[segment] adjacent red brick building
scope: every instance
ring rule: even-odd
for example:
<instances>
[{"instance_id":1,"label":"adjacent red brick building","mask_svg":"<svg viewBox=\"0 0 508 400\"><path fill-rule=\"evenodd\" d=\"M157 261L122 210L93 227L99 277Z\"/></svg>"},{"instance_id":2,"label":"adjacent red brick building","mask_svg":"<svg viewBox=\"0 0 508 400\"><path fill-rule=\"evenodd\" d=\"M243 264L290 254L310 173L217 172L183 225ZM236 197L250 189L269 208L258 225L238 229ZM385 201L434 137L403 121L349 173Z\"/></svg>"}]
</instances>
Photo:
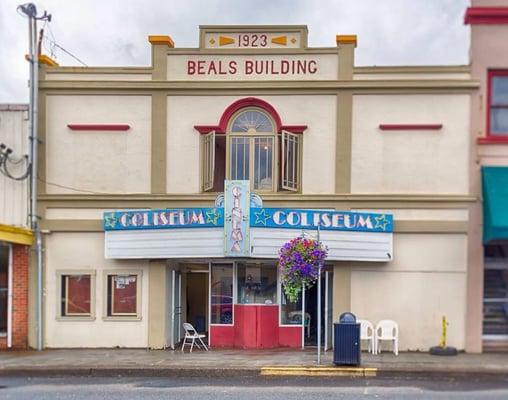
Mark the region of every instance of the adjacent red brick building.
<instances>
[{"instance_id":1,"label":"adjacent red brick building","mask_svg":"<svg viewBox=\"0 0 508 400\"><path fill-rule=\"evenodd\" d=\"M30 247L33 237L31 231L6 225L0 225L0 350L11 349L26 349L28 345L28 280Z\"/></svg>"}]
</instances>

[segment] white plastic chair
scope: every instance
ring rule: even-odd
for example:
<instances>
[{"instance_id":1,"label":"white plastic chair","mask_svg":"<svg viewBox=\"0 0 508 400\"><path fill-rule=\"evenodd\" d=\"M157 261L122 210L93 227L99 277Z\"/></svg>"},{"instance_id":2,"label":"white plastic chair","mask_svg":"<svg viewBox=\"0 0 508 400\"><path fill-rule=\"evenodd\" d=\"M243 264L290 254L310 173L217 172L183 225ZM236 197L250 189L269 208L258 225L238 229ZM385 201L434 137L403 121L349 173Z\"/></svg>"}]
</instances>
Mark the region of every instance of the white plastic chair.
<instances>
[{"instance_id":1,"label":"white plastic chair","mask_svg":"<svg viewBox=\"0 0 508 400\"><path fill-rule=\"evenodd\" d=\"M183 327L185 331L185 335L183 341L181 350L183 353L186 343L191 345L190 346L190 352L192 352L194 344L196 344L200 349L203 345L203 348L207 351L209 350L208 349L202 339L206 337L207 336L203 334L199 334L192 325L193 324L187 323L183 323ZM187 343L187 340L192 340L192 343Z\"/></svg>"},{"instance_id":2,"label":"white plastic chair","mask_svg":"<svg viewBox=\"0 0 508 400\"><path fill-rule=\"evenodd\" d=\"M395 355L398 355L398 335L399 331L398 326L396 322L391 320L382 320L376 325L375 334L375 344L376 342L375 351L377 355L381 352L381 348L380 341L389 341L393 342L393 351Z\"/></svg>"},{"instance_id":3,"label":"white plastic chair","mask_svg":"<svg viewBox=\"0 0 508 400\"><path fill-rule=\"evenodd\" d=\"M309 313L305 312L304 314L305 318L304 325L306 327L307 333L307 337L310 337L310 327L311 317ZM301 318L302 312L300 311L293 311L288 314L289 319L292 320L299 319L301 325Z\"/></svg>"},{"instance_id":4,"label":"white plastic chair","mask_svg":"<svg viewBox=\"0 0 508 400\"><path fill-rule=\"evenodd\" d=\"M357 320L357 323L360 323L360 340L364 340L368 341L368 352L375 354L376 354L375 337L375 332L373 324L370 321L366 320Z\"/></svg>"}]
</instances>

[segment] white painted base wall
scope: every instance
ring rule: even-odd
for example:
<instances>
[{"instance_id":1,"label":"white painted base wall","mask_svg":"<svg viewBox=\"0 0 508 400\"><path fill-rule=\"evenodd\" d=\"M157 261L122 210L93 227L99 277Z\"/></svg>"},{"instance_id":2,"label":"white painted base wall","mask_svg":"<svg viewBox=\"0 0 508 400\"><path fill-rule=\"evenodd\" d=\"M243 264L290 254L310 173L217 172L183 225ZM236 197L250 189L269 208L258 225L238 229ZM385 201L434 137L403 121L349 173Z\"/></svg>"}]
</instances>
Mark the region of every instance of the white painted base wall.
<instances>
[{"instance_id":1,"label":"white painted base wall","mask_svg":"<svg viewBox=\"0 0 508 400\"><path fill-rule=\"evenodd\" d=\"M463 234L395 234L394 239L394 261L383 266L355 263L351 271L351 311L360 319L367 319L375 325L382 319L393 319L399 324L399 349L403 351L410 350L428 351L431 346L438 345L441 335L441 317L445 315L449 322L447 337L447 344L462 350L465 346L466 288L466 270L467 236ZM334 309L334 316L339 314Z\"/></svg>"},{"instance_id":2,"label":"white painted base wall","mask_svg":"<svg viewBox=\"0 0 508 400\"><path fill-rule=\"evenodd\" d=\"M104 233L65 233L53 233L46 236L45 283L45 289L44 305L45 317L44 346L50 348L80 348L121 347L140 348L148 346L148 289L149 269L147 260L105 260L104 255ZM91 320L62 319L58 317L58 290L57 273L59 271L86 270L95 271L95 318ZM130 320L104 320L104 316L106 296L106 285L104 271L114 271L117 270L141 271L141 319L136 321Z\"/></svg>"}]
</instances>

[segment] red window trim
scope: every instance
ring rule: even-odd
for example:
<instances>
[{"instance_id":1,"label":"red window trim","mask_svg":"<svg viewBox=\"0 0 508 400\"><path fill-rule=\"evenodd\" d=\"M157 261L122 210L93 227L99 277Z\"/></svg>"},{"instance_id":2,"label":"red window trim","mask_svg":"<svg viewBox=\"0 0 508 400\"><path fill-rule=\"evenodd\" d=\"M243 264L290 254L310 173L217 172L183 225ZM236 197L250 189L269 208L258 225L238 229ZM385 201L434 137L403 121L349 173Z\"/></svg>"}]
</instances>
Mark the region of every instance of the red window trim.
<instances>
[{"instance_id":1,"label":"red window trim","mask_svg":"<svg viewBox=\"0 0 508 400\"><path fill-rule=\"evenodd\" d=\"M496 144L508 144L508 134L507 136L481 137L477 139L477 143L481 145Z\"/></svg>"},{"instance_id":2,"label":"red window trim","mask_svg":"<svg viewBox=\"0 0 508 400\"><path fill-rule=\"evenodd\" d=\"M499 76L503 76L508 77L508 69L489 69L487 73L488 73L487 82L487 96L486 119L486 136L478 139L477 142L479 144L499 144L508 143L508 132L504 133L499 133L493 134L491 131L491 118L492 98L492 87L493 77Z\"/></svg>"},{"instance_id":3,"label":"red window trim","mask_svg":"<svg viewBox=\"0 0 508 400\"><path fill-rule=\"evenodd\" d=\"M508 7L469 7L466 12L464 20L464 23L473 25L482 24L508 24Z\"/></svg>"},{"instance_id":4,"label":"red window trim","mask_svg":"<svg viewBox=\"0 0 508 400\"><path fill-rule=\"evenodd\" d=\"M410 130L438 130L442 129L443 125L441 124L380 124L378 129L385 131L389 131Z\"/></svg>"},{"instance_id":5,"label":"red window trim","mask_svg":"<svg viewBox=\"0 0 508 400\"><path fill-rule=\"evenodd\" d=\"M74 131L126 131L130 129L130 125L126 124L68 124L67 127Z\"/></svg>"},{"instance_id":6,"label":"red window trim","mask_svg":"<svg viewBox=\"0 0 508 400\"><path fill-rule=\"evenodd\" d=\"M217 125L195 125L194 128L201 134L207 134L214 130L216 134L225 134L226 132L228 122L237 111L243 108L250 107L256 107L261 109L268 113L273 119L275 121L277 133L281 133L283 130L286 131L297 134L302 134L307 129L307 125L283 125L280 116L271 104L261 99L253 97L248 97L236 101L228 106L224 111Z\"/></svg>"}]
</instances>

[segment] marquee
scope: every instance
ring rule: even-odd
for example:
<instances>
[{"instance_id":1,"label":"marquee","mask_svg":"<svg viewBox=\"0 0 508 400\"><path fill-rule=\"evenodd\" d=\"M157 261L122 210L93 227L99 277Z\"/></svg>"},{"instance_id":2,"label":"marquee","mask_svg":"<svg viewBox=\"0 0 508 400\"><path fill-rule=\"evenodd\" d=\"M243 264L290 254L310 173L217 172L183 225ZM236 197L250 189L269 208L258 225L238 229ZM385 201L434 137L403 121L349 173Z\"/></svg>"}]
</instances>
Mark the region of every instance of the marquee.
<instances>
[{"instance_id":1,"label":"marquee","mask_svg":"<svg viewBox=\"0 0 508 400\"><path fill-rule=\"evenodd\" d=\"M330 259L367 259L371 261L386 261L392 259L393 216L389 214L311 209L269 208L263 207L261 198L255 194L250 194L250 181L225 181L225 194L219 195L215 202L214 207L146 210L118 210L104 213L103 224L106 235L106 258L234 257L250 257L275 258L279 247L290 238L302 234L316 235L320 231L322 240L329 247Z\"/></svg>"}]
</instances>

